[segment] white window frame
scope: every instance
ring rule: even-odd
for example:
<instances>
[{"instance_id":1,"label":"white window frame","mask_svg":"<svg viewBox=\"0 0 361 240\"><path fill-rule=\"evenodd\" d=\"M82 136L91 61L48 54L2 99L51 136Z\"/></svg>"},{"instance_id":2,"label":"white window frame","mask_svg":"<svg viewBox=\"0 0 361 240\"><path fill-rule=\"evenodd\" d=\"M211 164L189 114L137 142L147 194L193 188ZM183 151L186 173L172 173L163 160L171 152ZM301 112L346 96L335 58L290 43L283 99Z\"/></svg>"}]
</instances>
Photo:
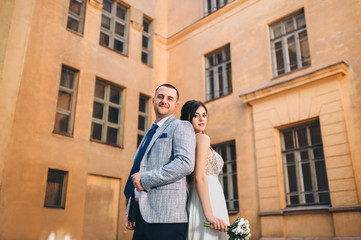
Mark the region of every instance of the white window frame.
<instances>
[{"instance_id":1,"label":"white window frame","mask_svg":"<svg viewBox=\"0 0 361 240\"><path fill-rule=\"evenodd\" d=\"M297 69L311 65L311 60L309 48L307 30L305 17L303 9L296 13L272 24L269 28L270 30L270 39L271 49L272 63L273 75L276 76L291 72ZM288 42L288 38L292 38L295 45L296 63L295 67L291 67L289 49L291 46ZM283 66L281 67L278 66L277 61L276 44L280 44L281 46ZM303 54L301 40L305 41L307 44L306 48L303 49L306 55L304 57ZM287 31L287 23L292 23L293 30ZM297 26L297 20L301 20L299 19L303 20L304 24L300 26ZM305 39L301 39L300 34L306 34Z\"/></svg>"},{"instance_id":2,"label":"white window frame","mask_svg":"<svg viewBox=\"0 0 361 240\"><path fill-rule=\"evenodd\" d=\"M86 0L70 0L69 3L68 19L67 24L67 28L72 31L74 31L80 34L83 34L84 24L85 8ZM70 6L71 6L71 2L77 2L81 4L81 8L80 15L76 13L71 11ZM77 31L73 29L68 26L69 20L69 18L73 20L78 22L78 29Z\"/></svg>"},{"instance_id":3,"label":"white window frame","mask_svg":"<svg viewBox=\"0 0 361 240\"><path fill-rule=\"evenodd\" d=\"M320 127L318 120L310 123L289 128L280 130L281 141L282 151L282 156L284 179L286 202L287 207L298 206L328 205L331 203L326 201L327 202L322 203L319 198L319 194L328 194L329 199L329 189L327 185L327 190L318 190L317 177L318 173L316 167L316 162L321 162L325 163L322 140L321 139L321 143L315 144L311 143L311 136L310 127ZM310 168L311 180L312 186L312 190L305 190L303 164L309 164ZM290 188L288 168L290 166L294 166L296 175L295 177L297 182L297 192L291 192ZM305 146L299 147L298 134L297 130L306 129L307 133L307 139L308 145L306 148ZM292 139L294 147L295 148L286 150L285 133L289 133L292 132ZM323 158L319 159L315 159L313 150L317 150L316 149L320 150L321 148ZM301 152L307 152L309 161L302 161L301 156ZM312 195L314 200L315 201L306 203L306 195ZM294 158L294 163L287 162L287 155L291 155L291 153ZM292 203L291 197L297 196L299 203ZM327 172L325 167L326 172L322 173L327 177Z\"/></svg>"},{"instance_id":4,"label":"white window frame","mask_svg":"<svg viewBox=\"0 0 361 240\"><path fill-rule=\"evenodd\" d=\"M68 127L67 131L63 131L60 129L56 129L56 116L55 117L54 128L53 132L55 133L67 135L72 136L73 132L74 118L74 113L76 98L78 79L79 71L75 69L62 65L60 82L59 85L57 104L58 106L59 100L59 92L61 91L71 95L70 104L70 109L64 109L57 106L56 111L56 115L58 114L66 115L69 117L68 122ZM73 88L69 88L61 85L62 80L63 76L63 71L69 71L73 72L74 76L73 81Z\"/></svg>"},{"instance_id":5,"label":"white window frame","mask_svg":"<svg viewBox=\"0 0 361 240\"><path fill-rule=\"evenodd\" d=\"M222 170L219 176L219 180L225 192L225 196L227 207L229 214L234 214L239 212L239 205L237 171L232 171L232 165L234 165L234 169L237 169L236 148L235 141L231 141L225 143L214 145L212 146L215 151L219 153L222 157L224 161L224 165ZM227 179L227 189L225 188L224 179ZM234 153L232 158L232 149L233 147ZM221 149L225 148L225 152Z\"/></svg>"},{"instance_id":6,"label":"white window frame","mask_svg":"<svg viewBox=\"0 0 361 240\"><path fill-rule=\"evenodd\" d=\"M128 34L128 27L129 25L128 20L129 8L126 6L116 1L112 0L105 0L103 1L107 1L112 4L111 5L111 13L103 9L102 12L102 17L103 19L103 14L106 18L110 19L110 29L104 28L101 23L100 38L99 43L103 46L105 46L125 55L127 54L127 48L128 40L127 42ZM124 26L124 36L115 33L115 29L116 23L117 23ZM125 19L120 19L122 18L117 17L117 8L118 6L124 10L125 12ZM123 47L122 51L120 51L114 47L114 41L116 40L123 43ZM103 34L109 37L109 41L108 45L105 45L101 43L101 34Z\"/></svg>"},{"instance_id":7,"label":"white window frame","mask_svg":"<svg viewBox=\"0 0 361 240\"><path fill-rule=\"evenodd\" d=\"M205 64L206 70L205 68L206 90L206 101L208 101L222 97L232 93L232 80L231 61L230 44L220 48L210 53L205 56ZM219 62L217 56L221 56L222 60ZM221 67L221 73L219 70Z\"/></svg>"},{"instance_id":8,"label":"white window frame","mask_svg":"<svg viewBox=\"0 0 361 240\"><path fill-rule=\"evenodd\" d=\"M104 86L105 90L104 99L99 98L94 95L94 103L103 104L103 114L102 119L96 118L92 114L91 140L96 141L107 144L117 146L122 146L122 129L123 121L122 117L123 113L123 93L124 89L115 85L109 83L99 78L96 78L96 82L97 83ZM116 143L111 143L107 141L107 133L108 127L114 128L118 131ZM108 121L109 107L118 108L118 123L113 123ZM110 101L110 95L111 87L119 89L120 93L119 104L114 103ZM101 133L101 139L93 138L93 125L94 123L102 126ZM93 114L94 112L94 106L93 108ZM96 90L96 84L95 85Z\"/></svg>"},{"instance_id":9,"label":"white window frame","mask_svg":"<svg viewBox=\"0 0 361 240\"><path fill-rule=\"evenodd\" d=\"M149 97L142 94L140 94L139 99L139 104L138 113L140 117L144 117L145 120L144 125L144 130L140 129L139 126L139 116L138 119L138 127L137 142L137 146L139 146L140 141L139 137L143 138L144 137L146 133L149 128ZM144 99L145 103L145 112L141 111L140 106L140 100L143 99Z\"/></svg>"},{"instance_id":10,"label":"white window frame","mask_svg":"<svg viewBox=\"0 0 361 240\"><path fill-rule=\"evenodd\" d=\"M216 11L226 5L233 0L204 0L204 12L205 16L206 16Z\"/></svg>"},{"instance_id":11,"label":"white window frame","mask_svg":"<svg viewBox=\"0 0 361 240\"><path fill-rule=\"evenodd\" d=\"M145 31L144 27L143 27L142 38L142 52L141 61L146 64L150 66L151 66L152 62L152 30L152 20L149 18L145 16L143 16L143 25L144 26L145 21L148 25L148 31ZM147 44L148 48L144 47L144 37L148 38L147 39ZM147 58L146 62L144 61L143 60L143 54L147 56Z\"/></svg>"}]
</instances>

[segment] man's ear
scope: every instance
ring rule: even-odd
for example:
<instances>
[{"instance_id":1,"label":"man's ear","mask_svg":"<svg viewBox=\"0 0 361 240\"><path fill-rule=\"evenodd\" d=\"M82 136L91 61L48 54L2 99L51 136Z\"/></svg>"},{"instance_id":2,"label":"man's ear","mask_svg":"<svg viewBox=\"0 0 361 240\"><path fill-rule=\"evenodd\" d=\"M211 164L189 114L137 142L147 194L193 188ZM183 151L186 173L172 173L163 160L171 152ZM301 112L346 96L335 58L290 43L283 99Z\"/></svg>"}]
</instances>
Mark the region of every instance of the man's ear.
<instances>
[{"instance_id":1,"label":"man's ear","mask_svg":"<svg viewBox=\"0 0 361 240\"><path fill-rule=\"evenodd\" d=\"M180 102L176 102L175 107L176 109L178 107L179 103Z\"/></svg>"}]
</instances>

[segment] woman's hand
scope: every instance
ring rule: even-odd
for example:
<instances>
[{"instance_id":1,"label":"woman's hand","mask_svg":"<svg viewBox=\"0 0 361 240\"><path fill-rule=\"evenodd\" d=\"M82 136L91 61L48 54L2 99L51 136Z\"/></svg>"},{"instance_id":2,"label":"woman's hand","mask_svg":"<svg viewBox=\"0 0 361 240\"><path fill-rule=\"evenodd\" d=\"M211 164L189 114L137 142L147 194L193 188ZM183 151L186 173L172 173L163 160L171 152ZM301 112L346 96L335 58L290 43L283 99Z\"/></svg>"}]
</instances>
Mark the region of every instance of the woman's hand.
<instances>
[{"instance_id":1,"label":"woman's hand","mask_svg":"<svg viewBox=\"0 0 361 240\"><path fill-rule=\"evenodd\" d=\"M207 220L207 221L211 223L211 228L222 232L227 232L227 224L221 219L217 218L213 216L205 219Z\"/></svg>"}]
</instances>

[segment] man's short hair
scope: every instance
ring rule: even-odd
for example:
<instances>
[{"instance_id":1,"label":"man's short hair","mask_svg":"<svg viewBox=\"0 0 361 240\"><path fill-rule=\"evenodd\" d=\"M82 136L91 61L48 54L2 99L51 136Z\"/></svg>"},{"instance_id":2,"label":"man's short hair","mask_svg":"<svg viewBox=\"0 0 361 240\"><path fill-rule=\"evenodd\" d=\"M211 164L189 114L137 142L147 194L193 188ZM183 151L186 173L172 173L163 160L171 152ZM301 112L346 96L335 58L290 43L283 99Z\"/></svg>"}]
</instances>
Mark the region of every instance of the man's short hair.
<instances>
[{"instance_id":1,"label":"man's short hair","mask_svg":"<svg viewBox=\"0 0 361 240\"><path fill-rule=\"evenodd\" d=\"M157 88L155 91L156 93L159 88L165 86L163 87L171 88L175 90L176 90L177 96L177 100L179 100L179 93L177 89L177 88L170 84L163 84L158 87Z\"/></svg>"}]
</instances>

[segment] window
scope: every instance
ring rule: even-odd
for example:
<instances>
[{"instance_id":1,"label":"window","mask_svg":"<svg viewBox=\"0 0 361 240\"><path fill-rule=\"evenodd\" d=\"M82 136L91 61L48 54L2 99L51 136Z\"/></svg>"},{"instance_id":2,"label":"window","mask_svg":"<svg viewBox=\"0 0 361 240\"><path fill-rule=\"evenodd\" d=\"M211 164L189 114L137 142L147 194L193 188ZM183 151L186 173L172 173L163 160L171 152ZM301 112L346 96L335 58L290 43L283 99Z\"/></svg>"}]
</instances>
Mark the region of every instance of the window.
<instances>
[{"instance_id":1,"label":"window","mask_svg":"<svg viewBox=\"0 0 361 240\"><path fill-rule=\"evenodd\" d=\"M217 10L222 7L226 5L229 1L227 0L205 0L205 14L206 16Z\"/></svg>"},{"instance_id":2,"label":"window","mask_svg":"<svg viewBox=\"0 0 361 240\"><path fill-rule=\"evenodd\" d=\"M128 8L121 4L111 0L103 0L103 6L101 24L100 40L100 44L115 50L123 54L126 54L127 43L128 21Z\"/></svg>"},{"instance_id":3,"label":"window","mask_svg":"<svg viewBox=\"0 0 361 240\"><path fill-rule=\"evenodd\" d=\"M143 96L145 95L140 95L139 100L139 106L138 125L137 145L138 147L140 143L145 134L148 129L149 113L149 97Z\"/></svg>"},{"instance_id":4,"label":"window","mask_svg":"<svg viewBox=\"0 0 361 240\"><path fill-rule=\"evenodd\" d=\"M229 142L213 146L214 149L220 154L224 161L224 166L221 173L219 177L223 188L227 206L228 212L233 215L239 211L238 191L237 182L237 171L236 158L235 141Z\"/></svg>"},{"instance_id":5,"label":"window","mask_svg":"<svg viewBox=\"0 0 361 240\"><path fill-rule=\"evenodd\" d=\"M282 155L285 184L286 200L287 206L314 205L330 205L330 200L327 176L323 148L319 122L315 120L315 122L304 125L286 129L281 131Z\"/></svg>"},{"instance_id":6,"label":"window","mask_svg":"<svg viewBox=\"0 0 361 240\"><path fill-rule=\"evenodd\" d=\"M141 58L142 62L148 65L151 65L151 52L152 48L151 37L152 35L151 20L145 17L143 17L143 25L142 44L142 53Z\"/></svg>"},{"instance_id":7,"label":"window","mask_svg":"<svg viewBox=\"0 0 361 240\"><path fill-rule=\"evenodd\" d=\"M46 190L44 205L44 207L57 208L65 208L66 189L67 185L67 179L68 173L65 171L58 170L52 169L48 169L47 185Z\"/></svg>"},{"instance_id":8,"label":"window","mask_svg":"<svg viewBox=\"0 0 361 240\"><path fill-rule=\"evenodd\" d=\"M122 89L97 79L96 81L94 97L93 109L92 122L91 135L91 139L106 143L112 145L121 146L121 130L122 108Z\"/></svg>"},{"instance_id":9,"label":"window","mask_svg":"<svg viewBox=\"0 0 361 240\"><path fill-rule=\"evenodd\" d=\"M232 93L231 65L230 45L229 44L205 56L206 62L206 101L212 100L228 94Z\"/></svg>"},{"instance_id":10,"label":"window","mask_svg":"<svg viewBox=\"0 0 361 240\"><path fill-rule=\"evenodd\" d=\"M307 29L305 20L304 9L294 14L271 25L270 26L270 34L272 55L273 71L274 76L277 76L307 66L311 64L308 41Z\"/></svg>"},{"instance_id":11,"label":"window","mask_svg":"<svg viewBox=\"0 0 361 240\"><path fill-rule=\"evenodd\" d=\"M78 71L65 66L62 67L60 84L58 94L58 98L56 112L55 122L54 129L54 133L59 133L67 135L72 135L73 127L73 119L75 102Z\"/></svg>"},{"instance_id":12,"label":"window","mask_svg":"<svg viewBox=\"0 0 361 240\"><path fill-rule=\"evenodd\" d=\"M86 0L70 0L69 10L68 15L67 28L72 30L81 34L83 33L83 28L85 4Z\"/></svg>"}]
</instances>

